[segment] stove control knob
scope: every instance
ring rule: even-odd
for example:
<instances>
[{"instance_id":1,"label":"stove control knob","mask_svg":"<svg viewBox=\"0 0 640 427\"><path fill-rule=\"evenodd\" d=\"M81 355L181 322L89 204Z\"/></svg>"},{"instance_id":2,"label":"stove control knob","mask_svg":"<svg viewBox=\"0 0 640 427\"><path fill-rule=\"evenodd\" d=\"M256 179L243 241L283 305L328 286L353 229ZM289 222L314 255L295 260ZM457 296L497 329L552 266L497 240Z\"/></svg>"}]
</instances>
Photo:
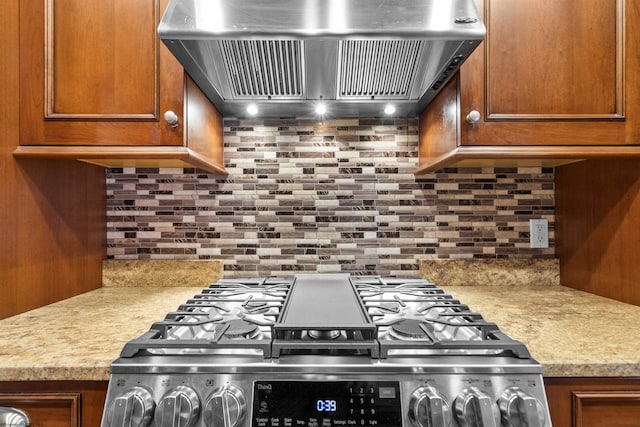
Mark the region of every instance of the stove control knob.
<instances>
[{"instance_id":1,"label":"stove control knob","mask_svg":"<svg viewBox=\"0 0 640 427\"><path fill-rule=\"evenodd\" d=\"M125 393L114 400L109 408L107 416L108 425L111 427L146 427L152 419L155 404L151 395L145 388L136 386L130 389Z\"/></svg>"},{"instance_id":2,"label":"stove control knob","mask_svg":"<svg viewBox=\"0 0 640 427\"><path fill-rule=\"evenodd\" d=\"M409 407L409 416L411 420L416 427L449 427L451 424L451 413L449 404L444 396L432 386L427 386L418 388L414 391L411 397Z\"/></svg>"},{"instance_id":3,"label":"stove control knob","mask_svg":"<svg viewBox=\"0 0 640 427\"><path fill-rule=\"evenodd\" d=\"M471 387L464 390L456 399L454 405L455 413L458 421L462 427L500 427L500 412L492 397L475 387Z\"/></svg>"},{"instance_id":4,"label":"stove control knob","mask_svg":"<svg viewBox=\"0 0 640 427\"><path fill-rule=\"evenodd\" d=\"M204 420L207 427L235 427L241 422L245 414L247 406L245 398L241 390L231 385L227 385L216 390L207 401L204 412Z\"/></svg>"},{"instance_id":5,"label":"stove control knob","mask_svg":"<svg viewBox=\"0 0 640 427\"><path fill-rule=\"evenodd\" d=\"M200 401L196 393L191 387L185 386L180 386L165 395L160 401L156 409L154 419L157 427L187 427L192 426L197 419L200 413Z\"/></svg>"},{"instance_id":6,"label":"stove control knob","mask_svg":"<svg viewBox=\"0 0 640 427\"><path fill-rule=\"evenodd\" d=\"M545 417L543 408L539 401L534 397L527 394L521 389L517 387L510 387L505 390L497 402L502 415L503 422L506 427L543 427L545 424Z\"/></svg>"}]
</instances>

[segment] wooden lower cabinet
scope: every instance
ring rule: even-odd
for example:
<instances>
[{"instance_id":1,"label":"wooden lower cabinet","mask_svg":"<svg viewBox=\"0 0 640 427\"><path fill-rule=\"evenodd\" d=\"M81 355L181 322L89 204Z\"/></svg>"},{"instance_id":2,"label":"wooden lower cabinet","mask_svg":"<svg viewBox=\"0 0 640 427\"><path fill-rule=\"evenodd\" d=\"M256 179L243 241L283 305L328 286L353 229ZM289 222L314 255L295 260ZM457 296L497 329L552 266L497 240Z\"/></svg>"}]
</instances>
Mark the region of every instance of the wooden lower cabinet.
<instances>
[{"instance_id":1,"label":"wooden lower cabinet","mask_svg":"<svg viewBox=\"0 0 640 427\"><path fill-rule=\"evenodd\" d=\"M545 384L553 427L640 427L640 378L545 378Z\"/></svg>"},{"instance_id":2,"label":"wooden lower cabinet","mask_svg":"<svg viewBox=\"0 0 640 427\"><path fill-rule=\"evenodd\" d=\"M104 381L10 381L8 382L0 382L0 405L20 409L27 413L30 418L32 427L99 427L101 420L108 382Z\"/></svg>"}]
</instances>

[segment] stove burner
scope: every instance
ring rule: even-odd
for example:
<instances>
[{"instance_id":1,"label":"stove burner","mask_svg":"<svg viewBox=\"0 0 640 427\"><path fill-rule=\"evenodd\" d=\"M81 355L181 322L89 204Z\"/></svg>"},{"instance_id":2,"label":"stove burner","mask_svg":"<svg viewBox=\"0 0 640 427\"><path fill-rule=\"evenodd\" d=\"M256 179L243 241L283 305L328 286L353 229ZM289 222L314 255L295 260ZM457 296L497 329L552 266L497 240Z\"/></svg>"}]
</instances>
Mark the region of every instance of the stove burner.
<instances>
[{"instance_id":1,"label":"stove burner","mask_svg":"<svg viewBox=\"0 0 640 427\"><path fill-rule=\"evenodd\" d=\"M251 338L259 333L259 329L257 325L253 324L241 319L233 319L223 323L222 325L228 325L228 328L224 329L224 337L232 339L240 339Z\"/></svg>"},{"instance_id":2,"label":"stove burner","mask_svg":"<svg viewBox=\"0 0 640 427\"><path fill-rule=\"evenodd\" d=\"M395 338L403 340L421 340L430 339L430 333L433 333L433 325L413 319L404 319L391 325L389 333Z\"/></svg>"},{"instance_id":3,"label":"stove burner","mask_svg":"<svg viewBox=\"0 0 640 427\"><path fill-rule=\"evenodd\" d=\"M371 304L370 307L373 308L377 309L380 313L385 313L396 314L400 312L401 303L397 302L383 302L382 304L376 305Z\"/></svg>"},{"instance_id":4,"label":"stove burner","mask_svg":"<svg viewBox=\"0 0 640 427\"><path fill-rule=\"evenodd\" d=\"M266 313L270 311L270 306L264 301L250 301L243 304L243 306L246 312L252 314L262 314Z\"/></svg>"},{"instance_id":5,"label":"stove burner","mask_svg":"<svg viewBox=\"0 0 640 427\"><path fill-rule=\"evenodd\" d=\"M308 330L307 333L310 338L320 340L330 340L335 339L341 336L341 330Z\"/></svg>"}]
</instances>

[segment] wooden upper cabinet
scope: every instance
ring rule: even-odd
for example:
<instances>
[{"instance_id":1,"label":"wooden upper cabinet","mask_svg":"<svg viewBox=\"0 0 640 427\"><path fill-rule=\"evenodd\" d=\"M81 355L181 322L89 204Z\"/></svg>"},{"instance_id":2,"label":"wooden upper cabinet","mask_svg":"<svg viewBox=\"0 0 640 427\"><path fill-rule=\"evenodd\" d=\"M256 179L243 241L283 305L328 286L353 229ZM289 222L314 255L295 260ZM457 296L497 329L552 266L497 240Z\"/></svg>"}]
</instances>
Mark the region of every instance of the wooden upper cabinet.
<instances>
[{"instance_id":1,"label":"wooden upper cabinet","mask_svg":"<svg viewBox=\"0 0 640 427\"><path fill-rule=\"evenodd\" d=\"M222 157L222 119L200 90L185 74L183 69L157 37L157 26L168 0L22 0L20 4L20 146L14 155L38 157L70 157L108 166L142 165L147 166L198 166L213 172L224 173ZM173 126L163 118L166 111L173 111L178 118L178 126Z\"/></svg>"},{"instance_id":2,"label":"wooden upper cabinet","mask_svg":"<svg viewBox=\"0 0 640 427\"><path fill-rule=\"evenodd\" d=\"M525 166L529 165L552 166L594 157L639 156L640 150L640 89L636 82L640 73L640 5L636 2L624 0L475 0L479 10L484 17L487 33L485 40L462 66L459 73L427 108L421 117L420 168L417 173L428 172L450 165L460 166L493 165ZM479 112L479 121L471 123L466 120L470 112Z\"/></svg>"}]
</instances>

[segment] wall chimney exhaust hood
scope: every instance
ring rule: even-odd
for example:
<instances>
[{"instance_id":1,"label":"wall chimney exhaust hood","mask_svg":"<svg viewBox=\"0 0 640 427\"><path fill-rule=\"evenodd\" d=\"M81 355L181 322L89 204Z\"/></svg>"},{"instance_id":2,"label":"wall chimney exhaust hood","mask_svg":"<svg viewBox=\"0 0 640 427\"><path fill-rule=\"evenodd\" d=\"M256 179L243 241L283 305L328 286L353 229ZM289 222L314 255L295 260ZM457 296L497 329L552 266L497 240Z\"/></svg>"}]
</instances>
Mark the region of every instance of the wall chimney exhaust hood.
<instances>
[{"instance_id":1,"label":"wall chimney exhaust hood","mask_svg":"<svg viewBox=\"0 0 640 427\"><path fill-rule=\"evenodd\" d=\"M171 0L159 25L158 32L162 40L224 117L314 117L317 107L326 108L326 117L374 117L392 114L397 117L413 117L419 114L448 79L483 39L486 31L472 0Z\"/></svg>"}]
</instances>

